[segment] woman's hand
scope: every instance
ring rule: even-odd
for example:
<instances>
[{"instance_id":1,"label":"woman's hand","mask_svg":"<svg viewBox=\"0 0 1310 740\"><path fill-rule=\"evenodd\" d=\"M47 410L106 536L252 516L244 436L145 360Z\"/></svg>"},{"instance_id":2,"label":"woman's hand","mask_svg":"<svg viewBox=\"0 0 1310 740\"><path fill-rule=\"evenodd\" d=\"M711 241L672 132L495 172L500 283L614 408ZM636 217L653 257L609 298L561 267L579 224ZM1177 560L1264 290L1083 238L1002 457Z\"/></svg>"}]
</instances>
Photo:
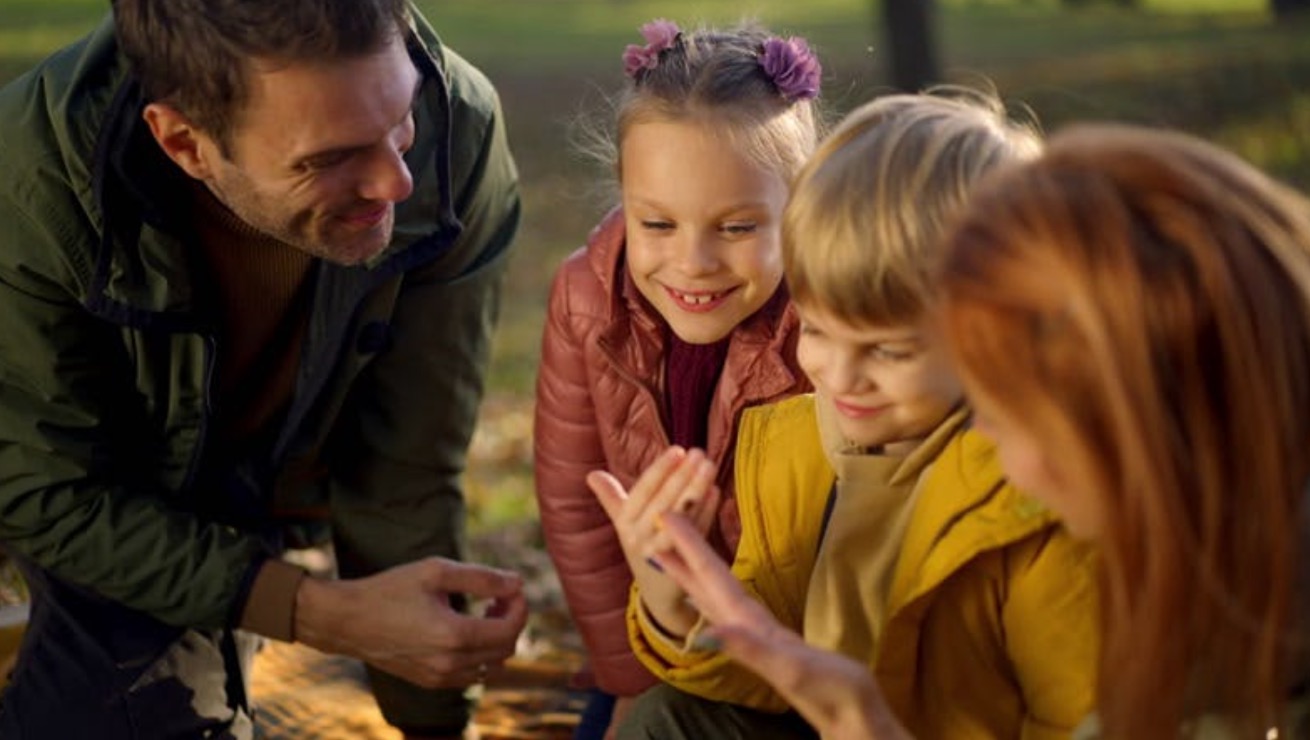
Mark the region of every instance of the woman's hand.
<instances>
[{"instance_id":1,"label":"woman's hand","mask_svg":"<svg viewBox=\"0 0 1310 740\"><path fill-rule=\"evenodd\" d=\"M866 666L842 655L808 646L798 635L781 625L770 612L744 589L695 525L679 515L666 515L663 530L671 547L656 556L665 573L685 591L702 615L713 625L698 638L698 648L717 648L763 677L828 740L909 740L910 736L886 705L876 683Z\"/></svg>"},{"instance_id":2,"label":"woman's hand","mask_svg":"<svg viewBox=\"0 0 1310 740\"><path fill-rule=\"evenodd\" d=\"M719 493L715 485L716 467L700 450L687 451L677 446L668 449L640 476L630 491L625 491L619 481L607 472L594 470L587 477L587 483L612 521L648 613L671 637L681 637L688 633L697 620L697 613L687 605L682 590L660 572L653 555L670 547L668 536L661 531L663 514L678 511L688 517L685 522L703 535L712 524L718 507Z\"/></svg>"}]
</instances>

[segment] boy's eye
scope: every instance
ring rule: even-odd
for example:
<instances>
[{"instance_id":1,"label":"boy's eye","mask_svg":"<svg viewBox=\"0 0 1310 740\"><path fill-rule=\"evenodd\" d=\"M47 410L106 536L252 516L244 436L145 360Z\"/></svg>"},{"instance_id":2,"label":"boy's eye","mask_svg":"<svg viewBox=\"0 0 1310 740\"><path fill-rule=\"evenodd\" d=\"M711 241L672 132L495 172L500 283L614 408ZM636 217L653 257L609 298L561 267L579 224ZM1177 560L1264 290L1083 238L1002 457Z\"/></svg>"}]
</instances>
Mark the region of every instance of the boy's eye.
<instances>
[{"instance_id":1,"label":"boy's eye","mask_svg":"<svg viewBox=\"0 0 1310 740\"><path fill-rule=\"evenodd\" d=\"M721 230L730 235L743 235L755 232L757 225L752 222L730 222L722 225Z\"/></svg>"},{"instance_id":2,"label":"boy's eye","mask_svg":"<svg viewBox=\"0 0 1310 740\"><path fill-rule=\"evenodd\" d=\"M672 222L660 220L642 220L640 223L643 229L655 231L665 231L672 230L673 226Z\"/></svg>"},{"instance_id":3,"label":"boy's eye","mask_svg":"<svg viewBox=\"0 0 1310 740\"><path fill-rule=\"evenodd\" d=\"M874 345L870 351L873 358L880 361L895 362L901 362L913 359L916 355L916 351L912 348L886 345Z\"/></svg>"}]
</instances>

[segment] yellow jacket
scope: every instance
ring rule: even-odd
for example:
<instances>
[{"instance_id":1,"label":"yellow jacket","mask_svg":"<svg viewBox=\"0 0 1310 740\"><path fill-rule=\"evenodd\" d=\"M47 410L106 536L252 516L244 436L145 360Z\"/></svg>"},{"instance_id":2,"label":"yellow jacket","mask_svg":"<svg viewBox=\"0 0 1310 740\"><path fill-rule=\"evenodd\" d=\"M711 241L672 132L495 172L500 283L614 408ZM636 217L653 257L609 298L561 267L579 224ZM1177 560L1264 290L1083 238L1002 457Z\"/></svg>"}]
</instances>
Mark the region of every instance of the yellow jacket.
<instances>
[{"instance_id":1,"label":"yellow jacket","mask_svg":"<svg viewBox=\"0 0 1310 740\"><path fill-rule=\"evenodd\" d=\"M945 436L940 453L922 474L887 598L887 615L875 655L850 656L868 661L894 711L918 738L1066 738L1093 708L1097 643L1093 564L1090 549L1073 541L1045 508L1005 484L993 446L979 434L961 429ZM835 478L818 431L813 396L803 396L745 411L739 429L734 475L743 533L732 567L735 576L784 624L800 633L825 505ZM691 650L666 638L646 619L635 592L629 610L629 632L636 655L657 677L690 694L778 712L787 706L761 679L720 654Z\"/></svg>"}]
</instances>

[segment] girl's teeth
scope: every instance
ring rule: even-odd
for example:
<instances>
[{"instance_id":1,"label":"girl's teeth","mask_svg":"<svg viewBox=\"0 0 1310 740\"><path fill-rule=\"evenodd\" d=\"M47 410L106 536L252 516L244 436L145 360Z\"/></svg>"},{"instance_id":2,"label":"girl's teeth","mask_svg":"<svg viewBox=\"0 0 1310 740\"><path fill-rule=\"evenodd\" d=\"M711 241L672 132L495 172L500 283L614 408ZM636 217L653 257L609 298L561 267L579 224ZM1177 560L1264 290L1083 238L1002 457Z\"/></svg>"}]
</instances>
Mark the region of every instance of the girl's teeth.
<instances>
[{"instance_id":1,"label":"girl's teeth","mask_svg":"<svg viewBox=\"0 0 1310 740\"><path fill-rule=\"evenodd\" d=\"M683 294L679 294L682 301L692 305L702 305L711 302L714 298L714 296L709 294L695 295Z\"/></svg>"}]
</instances>

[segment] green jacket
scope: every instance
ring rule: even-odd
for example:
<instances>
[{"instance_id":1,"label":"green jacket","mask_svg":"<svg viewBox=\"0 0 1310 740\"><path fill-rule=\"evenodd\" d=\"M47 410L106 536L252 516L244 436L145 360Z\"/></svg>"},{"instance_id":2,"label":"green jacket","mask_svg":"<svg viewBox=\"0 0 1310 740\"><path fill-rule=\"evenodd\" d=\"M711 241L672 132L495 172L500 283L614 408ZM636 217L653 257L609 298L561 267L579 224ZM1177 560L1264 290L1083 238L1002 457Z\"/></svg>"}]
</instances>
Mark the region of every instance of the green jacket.
<instances>
[{"instance_id":1,"label":"green jacket","mask_svg":"<svg viewBox=\"0 0 1310 740\"><path fill-rule=\"evenodd\" d=\"M0 90L0 448L0 541L54 575L174 625L207 628L232 625L243 609L254 572L280 548L281 523L271 521L268 510L329 512L342 575L357 577L432 554L457 555L464 515L460 480L481 394L506 258L520 216L517 179L493 87L477 70L445 47L419 17L410 53L426 79L416 109L417 142L407 156L415 193L397 207L394 241L370 268L315 264L314 303L293 400L274 444L220 480L200 480L196 472L206 441L217 338L215 313L196 274L192 230L178 219L183 174L164 157L141 121L142 95L117 49L110 17L96 30ZM375 686L387 718L400 725L425 725L417 688L378 676Z\"/></svg>"}]
</instances>

